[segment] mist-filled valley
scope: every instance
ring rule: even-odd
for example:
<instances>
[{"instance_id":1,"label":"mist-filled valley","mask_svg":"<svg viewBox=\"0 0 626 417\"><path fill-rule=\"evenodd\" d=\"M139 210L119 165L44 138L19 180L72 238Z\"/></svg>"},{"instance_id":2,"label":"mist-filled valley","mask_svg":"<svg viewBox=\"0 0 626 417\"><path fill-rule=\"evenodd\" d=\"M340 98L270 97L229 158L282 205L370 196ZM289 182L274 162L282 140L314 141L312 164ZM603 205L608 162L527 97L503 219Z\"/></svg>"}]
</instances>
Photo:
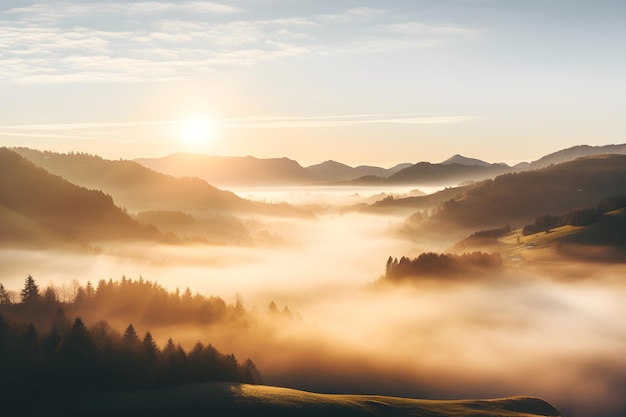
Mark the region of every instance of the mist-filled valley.
<instances>
[{"instance_id":1,"label":"mist-filled valley","mask_svg":"<svg viewBox=\"0 0 626 417\"><path fill-rule=\"evenodd\" d=\"M67 206L50 205L47 211L29 208L41 193L30 195L27 186L15 188L5 176L0 203L4 234L0 256L6 302L0 308L2 315L15 319L25 278L30 275L70 318L80 316L88 328L103 319L120 334L132 323L140 336L149 331L159 347L171 338L189 352L199 340L243 360L250 357L260 372L264 384L328 393L358 393L434 399L489 398L528 395L543 398L568 417L619 416L626 410L623 391L626 386L626 328L619 318L625 316L624 205L623 156L576 160L537 171L513 173L482 182L458 186L454 183L431 188L413 184L404 187L327 185L276 187L247 187L230 194L201 182L188 191L173 177L165 177L173 186L150 194L146 184L128 174L111 186L112 161L76 156L95 172L91 183L72 185L3 150L3 157L17 161L13 169L64 190ZM110 184L101 206L113 213L119 198L123 201L138 182L146 201L137 196L113 217L82 214L80 194L99 184ZM96 301L101 288L141 287L147 282L163 290L125 296L123 290L108 302ZM139 178L161 175L147 169ZM72 224L74 232L64 236L65 224ZM229 199L201 197L216 192ZM73 158L49 154L48 165L58 158ZM63 175L67 160L54 175Z\"/></svg>"}]
</instances>

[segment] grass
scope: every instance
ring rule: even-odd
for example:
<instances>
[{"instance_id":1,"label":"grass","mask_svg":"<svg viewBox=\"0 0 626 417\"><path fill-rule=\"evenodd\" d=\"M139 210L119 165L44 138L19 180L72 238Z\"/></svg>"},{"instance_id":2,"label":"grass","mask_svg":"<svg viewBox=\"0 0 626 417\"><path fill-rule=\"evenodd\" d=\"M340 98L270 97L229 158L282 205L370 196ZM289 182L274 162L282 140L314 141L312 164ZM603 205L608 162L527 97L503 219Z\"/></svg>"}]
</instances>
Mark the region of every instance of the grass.
<instances>
[{"instance_id":1,"label":"grass","mask_svg":"<svg viewBox=\"0 0 626 417\"><path fill-rule=\"evenodd\" d=\"M568 225L552 229L548 233L544 232L523 236L521 229L514 230L498 240L495 249L501 253L507 264L518 264L529 261L538 262L560 262L562 256L575 256L578 260L615 261L623 262L626 255L626 210L621 209L604 214L594 224L587 226L574 226Z\"/></svg>"},{"instance_id":2,"label":"grass","mask_svg":"<svg viewBox=\"0 0 626 417\"><path fill-rule=\"evenodd\" d=\"M348 417L371 416L468 417L514 417L559 416L559 412L543 400L530 397L515 397L491 400L436 401L379 396L319 394L277 387L228 383L204 383L153 390L131 391L105 391L70 394L63 397L56 395L49 400L35 402L33 407L21 408L15 415L29 415L148 416L270 416L274 417L289 416L344 416Z\"/></svg>"}]
</instances>

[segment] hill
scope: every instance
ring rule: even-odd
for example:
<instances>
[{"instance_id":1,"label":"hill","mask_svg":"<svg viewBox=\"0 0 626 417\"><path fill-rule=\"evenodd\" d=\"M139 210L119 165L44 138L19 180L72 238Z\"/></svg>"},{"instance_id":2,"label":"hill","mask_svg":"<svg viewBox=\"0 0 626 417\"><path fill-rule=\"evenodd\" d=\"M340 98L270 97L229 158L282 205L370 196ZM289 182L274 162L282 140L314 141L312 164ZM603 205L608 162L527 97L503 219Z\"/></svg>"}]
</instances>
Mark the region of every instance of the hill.
<instances>
[{"instance_id":1,"label":"hill","mask_svg":"<svg viewBox=\"0 0 626 417\"><path fill-rule=\"evenodd\" d=\"M581 145L568 148L546 155L539 159L530 163L525 169L537 169L546 167L553 164L558 164L584 157L596 155L619 154L626 154L626 144L612 144L614 145L596 146Z\"/></svg>"},{"instance_id":2,"label":"hill","mask_svg":"<svg viewBox=\"0 0 626 417\"><path fill-rule=\"evenodd\" d=\"M372 204L361 208L361 211L375 213L408 213L417 210L426 210L437 206L446 201L462 196L471 186L465 186L461 187L453 187L442 190L432 194L420 196L415 196L400 198L396 198L389 196Z\"/></svg>"},{"instance_id":3,"label":"hill","mask_svg":"<svg viewBox=\"0 0 626 417\"><path fill-rule=\"evenodd\" d=\"M316 181L318 178L311 172L302 167L298 162L285 158L277 158L261 159L250 156L244 157L227 157L188 153L178 153L162 158L143 158L134 160L143 166L159 172L177 177L198 177L218 186L248 186L271 185L285 185L304 184Z\"/></svg>"},{"instance_id":4,"label":"hill","mask_svg":"<svg viewBox=\"0 0 626 417\"><path fill-rule=\"evenodd\" d=\"M134 220L113 203L112 197L100 191L86 189L73 184L36 166L18 154L6 148L0 148L0 228L3 232L0 236L0 241L5 242L37 243L39 245L60 241L87 242L102 240L133 239L151 239L160 238L160 233L154 228L144 226Z\"/></svg>"},{"instance_id":5,"label":"hill","mask_svg":"<svg viewBox=\"0 0 626 417\"><path fill-rule=\"evenodd\" d=\"M306 216L311 214L284 204L268 204L250 201L239 197L230 191L221 190L198 178L178 178L151 170L133 161L123 160L114 161L104 159L94 155L70 153L63 154L16 147L15 151L30 160L35 164L78 185L101 190L106 193L112 195L117 203L134 212L156 210L179 211L194 213L247 213L294 216Z\"/></svg>"},{"instance_id":6,"label":"hill","mask_svg":"<svg viewBox=\"0 0 626 417\"><path fill-rule=\"evenodd\" d=\"M40 415L83 415L98 416L127 415L131 409L134 416L161 416L182 415L190 417L211 415L230 416L342 416L349 417L371 416L469 417L510 417L561 416L556 409L541 399L530 397L514 397L489 400L436 401L377 396L316 394L292 389L267 386L232 383L205 383L154 390L111 392L86 392L63 401L53 401L54 409L47 403L30 403L19 411L46 412Z\"/></svg>"},{"instance_id":7,"label":"hill","mask_svg":"<svg viewBox=\"0 0 626 417\"><path fill-rule=\"evenodd\" d=\"M403 169L387 178L386 183L391 184L407 184L430 185L448 185L470 180L481 180L494 177L500 174L510 171L510 167L498 164L492 164L487 166L479 165L469 165L457 163L443 164L433 164L426 162L421 162L404 169Z\"/></svg>"},{"instance_id":8,"label":"hill","mask_svg":"<svg viewBox=\"0 0 626 417\"><path fill-rule=\"evenodd\" d=\"M353 167L334 161L330 160L322 163L306 167L306 169L315 175L319 179L331 181L348 181L363 177L378 177L385 178L411 165L410 163L399 164L388 169L375 166L370 166L364 165Z\"/></svg>"},{"instance_id":9,"label":"hill","mask_svg":"<svg viewBox=\"0 0 626 417\"><path fill-rule=\"evenodd\" d=\"M488 167L492 165L484 161L478 159L465 157L459 154L456 154L451 157L440 163L442 165L448 165L455 164L466 165L470 166L475 165L486 167Z\"/></svg>"},{"instance_id":10,"label":"hill","mask_svg":"<svg viewBox=\"0 0 626 417\"><path fill-rule=\"evenodd\" d=\"M555 255L565 256L573 261L602 262L626 262L626 209L622 208L605 213L590 225L581 226L565 225L551 229L547 232L534 233L526 236L519 230L515 232L515 236L520 236L519 245L514 245L514 237L508 236L498 242L501 249L508 252L510 257L512 252L520 254L525 259L545 258L549 259Z\"/></svg>"},{"instance_id":11,"label":"hill","mask_svg":"<svg viewBox=\"0 0 626 417\"><path fill-rule=\"evenodd\" d=\"M626 156L619 155L589 157L564 163L539 170L501 175L492 180L485 181L468 188L463 196L445 202L430 220L441 225L447 224L462 228L480 229L498 227L504 224L526 224L531 222L537 217L547 213L559 213L573 208L590 206L610 196L626 194Z\"/></svg>"}]
</instances>

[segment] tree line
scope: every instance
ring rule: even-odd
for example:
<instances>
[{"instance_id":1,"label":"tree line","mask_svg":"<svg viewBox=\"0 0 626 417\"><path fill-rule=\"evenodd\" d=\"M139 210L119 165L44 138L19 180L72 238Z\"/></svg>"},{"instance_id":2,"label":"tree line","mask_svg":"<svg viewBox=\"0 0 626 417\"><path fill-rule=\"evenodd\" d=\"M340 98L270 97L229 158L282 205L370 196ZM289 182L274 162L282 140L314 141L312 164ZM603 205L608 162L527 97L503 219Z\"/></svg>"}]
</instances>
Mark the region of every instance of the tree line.
<instances>
[{"instance_id":1,"label":"tree line","mask_svg":"<svg viewBox=\"0 0 626 417\"><path fill-rule=\"evenodd\" d=\"M524 236L530 235L542 232L549 232L551 229L567 225L576 226L587 226L593 224L603 215L608 212L626 207L626 196L614 196L603 200L594 207L583 208L572 210L556 215L544 215L535 219L534 223L523 227L522 232Z\"/></svg>"},{"instance_id":2,"label":"tree line","mask_svg":"<svg viewBox=\"0 0 626 417\"><path fill-rule=\"evenodd\" d=\"M21 292L22 303L0 305L0 396L20 397L34 393L46 393L76 389L127 389L148 388L197 382L220 381L259 383L262 378L254 363L248 359L241 364L233 354L223 354L211 345L199 342L188 352L170 338L162 348L158 347L149 330L141 338L131 323L121 335L105 321L98 321L88 327L80 317L70 319L63 308L59 306L52 312L33 278L29 275ZM0 283L0 294L6 291ZM27 317L37 317L37 323ZM47 316L42 320L42 314Z\"/></svg>"},{"instance_id":3,"label":"tree line","mask_svg":"<svg viewBox=\"0 0 626 417\"><path fill-rule=\"evenodd\" d=\"M58 308L62 307L69 315L82 317L86 322L93 322L103 318L113 321L132 321L147 327L166 325L196 324L205 325L220 322L246 321L248 314L239 298L232 303L228 303L220 297L195 294L187 287L183 292L178 290L171 292L155 282L141 278L135 280L125 277L115 281L102 279L94 286L89 280L85 286L75 281L69 286L59 287L51 284L42 291L30 275L29 275L19 296L6 290L0 283L0 305L13 305L12 309L5 306L4 312L7 316L18 315L36 323L43 321Z\"/></svg>"},{"instance_id":4,"label":"tree line","mask_svg":"<svg viewBox=\"0 0 626 417\"><path fill-rule=\"evenodd\" d=\"M503 265L502 259L499 253L495 253L489 254L478 251L459 255L453 254L439 254L431 252L423 253L418 257L413 259L403 256L399 260L390 256L386 263L384 279L392 281L399 281L413 277L423 277L434 276L438 277L449 276L459 276L478 273L501 268Z\"/></svg>"}]
</instances>

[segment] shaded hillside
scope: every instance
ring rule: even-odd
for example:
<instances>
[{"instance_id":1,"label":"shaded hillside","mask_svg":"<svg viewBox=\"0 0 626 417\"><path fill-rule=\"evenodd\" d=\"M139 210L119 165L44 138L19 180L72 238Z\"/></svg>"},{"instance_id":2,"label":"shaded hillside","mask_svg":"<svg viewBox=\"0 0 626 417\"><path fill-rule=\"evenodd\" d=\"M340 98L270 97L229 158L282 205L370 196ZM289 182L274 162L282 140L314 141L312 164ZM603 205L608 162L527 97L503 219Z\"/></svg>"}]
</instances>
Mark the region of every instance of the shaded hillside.
<instances>
[{"instance_id":1,"label":"shaded hillside","mask_svg":"<svg viewBox=\"0 0 626 417\"><path fill-rule=\"evenodd\" d=\"M508 224L501 227L492 229L478 231L473 233L468 237L455 244L452 248L452 251L456 252L460 252L473 249L473 250L480 249L493 249L497 248L499 239L507 235L512 231L511 227Z\"/></svg>"},{"instance_id":2,"label":"shaded hillside","mask_svg":"<svg viewBox=\"0 0 626 417\"><path fill-rule=\"evenodd\" d=\"M516 397L488 400L438 401L367 395L348 395L318 394L286 388L232 383L204 383L153 390L117 392L87 392L68 401L55 402L56 408L52 411L43 404L30 404L24 409L30 412L45 411L44 415L78 415L101 416L124 415L131 409L134 416L164 416L183 415L189 417L215 415L228 417L255 416L289 417L293 416L314 417L320 416L363 417L391 416L398 417L535 417L544 416L557 417L561 414L552 406L541 399L530 397Z\"/></svg>"},{"instance_id":3,"label":"shaded hillside","mask_svg":"<svg viewBox=\"0 0 626 417\"><path fill-rule=\"evenodd\" d=\"M574 208L590 206L605 198L615 195L626 194L626 156L617 155L584 158L539 170L499 176L493 180L488 180L469 188L462 197L449 200L441 205L439 211L426 222L435 229L447 226L464 229L476 229L498 227L504 224L520 225L532 222L536 217L549 213L560 213Z\"/></svg>"},{"instance_id":4,"label":"shaded hillside","mask_svg":"<svg viewBox=\"0 0 626 417\"><path fill-rule=\"evenodd\" d=\"M626 154L626 144L615 144L613 145L597 146L581 145L568 148L546 155L539 159L530 163L525 169L537 169L546 167L552 164L558 164L580 158L594 155L613 154Z\"/></svg>"},{"instance_id":5,"label":"shaded hillside","mask_svg":"<svg viewBox=\"0 0 626 417\"><path fill-rule=\"evenodd\" d=\"M16 242L44 244L59 240L86 242L101 240L132 239L151 239L161 237L156 229L141 225L130 217L121 209L114 205L112 197L100 191L90 190L73 184L36 166L18 154L6 148L0 148L0 217L3 223L0 227L6 234L0 235L0 240L4 242ZM47 238L40 242L41 237Z\"/></svg>"},{"instance_id":6,"label":"shaded hillside","mask_svg":"<svg viewBox=\"0 0 626 417\"><path fill-rule=\"evenodd\" d=\"M472 186L465 186L463 187L457 187L447 188L438 192L429 195L399 198L389 196L372 204L362 208L362 211L374 213L384 213L407 212L418 210L428 210L433 207L436 207L446 201L460 196Z\"/></svg>"},{"instance_id":7,"label":"shaded hillside","mask_svg":"<svg viewBox=\"0 0 626 417\"><path fill-rule=\"evenodd\" d=\"M143 211L132 216L141 223L155 226L164 233L171 233L182 238L192 241L218 243L227 244L234 243L238 244L250 241L251 237L248 229L237 217L220 214L208 215L197 218L185 213L177 211Z\"/></svg>"},{"instance_id":8,"label":"shaded hillside","mask_svg":"<svg viewBox=\"0 0 626 417\"><path fill-rule=\"evenodd\" d=\"M317 177L294 161L287 158L277 158L261 159L249 156L245 157L226 157L187 153L178 153L162 158L142 158L134 160L141 165L160 172L177 177L198 177L218 186L244 186L304 184L316 181Z\"/></svg>"},{"instance_id":9,"label":"shaded hillside","mask_svg":"<svg viewBox=\"0 0 626 417\"><path fill-rule=\"evenodd\" d=\"M493 164L488 166L474 165L468 165L456 163L448 164L433 164L426 162L421 162L404 169L388 177L386 182L389 184L408 184L431 185L446 185L463 182L469 180L481 180L495 177L495 176L511 170L510 167L497 164Z\"/></svg>"},{"instance_id":10,"label":"shaded hillside","mask_svg":"<svg viewBox=\"0 0 626 417\"><path fill-rule=\"evenodd\" d=\"M353 167L334 161L330 160L322 163L306 167L307 171L309 171L319 178L324 180L335 181L348 181L363 177L376 177L385 178L399 171L412 165L409 163L399 164L388 169L375 166L368 166L364 165Z\"/></svg>"},{"instance_id":11,"label":"shaded hillside","mask_svg":"<svg viewBox=\"0 0 626 417\"><path fill-rule=\"evenodd\" d=\"M231 192L218 189L199 178L177 178L151 170L133 161L123 160L114 161L87 154L64 154L45 152L24 148L18 148L14 150L47 170L82 186L99 189L113 196L117 203L133 211L165 210L193 212L247 212L261 214L292 215L300 216L310 214L286 205L274 205L255 202L243 199Z\"/></svg>"},{"instance_id":12,"label":"shaded hillside","mask_svg":"<svg viewBox=\"0 0 626 417\"><path fill-rule=\"evenodd\" d=\"M35 244L39 247L49 247L62 244L64 239L62 235L57 234L31 219L25 216L7 208L0 204L0 244L20 246L26 244Z\"/></svg>"}]
</instances>

